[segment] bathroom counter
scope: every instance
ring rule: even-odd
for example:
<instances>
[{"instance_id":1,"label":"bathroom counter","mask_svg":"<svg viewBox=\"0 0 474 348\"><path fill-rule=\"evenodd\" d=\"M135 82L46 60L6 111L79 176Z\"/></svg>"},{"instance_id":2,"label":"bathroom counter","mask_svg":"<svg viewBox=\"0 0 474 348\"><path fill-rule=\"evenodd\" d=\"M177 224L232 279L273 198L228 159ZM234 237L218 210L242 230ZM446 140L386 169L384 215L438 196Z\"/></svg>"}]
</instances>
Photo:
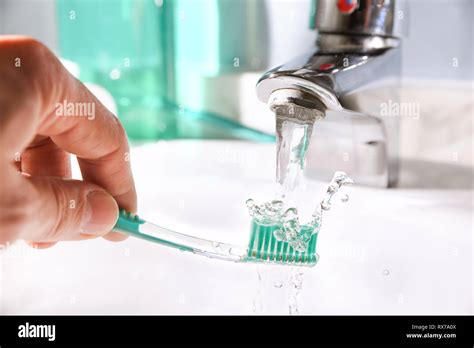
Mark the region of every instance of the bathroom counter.
<instances>
[{"instance_id":1,"label":"bathroom counter","mask_svg":"<svg viewBox=\"0 0 474 348\"><path fill-rule=\"evenodd\" d=\"M350 200L346 203L335 202L332 210L325 215L317 246L321 261L314 267L301 270L290 267L230 263L185 253L133 238L120 243L113 243L100 239L83 242L65 242L47 250L34 250L18 243L0 253L0 314L133 314L287 314L289 306L303 314L473 314L473 237L473 192L467 188L416 188L412 181L408 187L388 190L355 186L348 189ZM249 231L249 220L244 203L247 198L270 198L274 173L274 145L210 141L161 142L132 149L132 161L139 198L139 211L143 217L181 232L245 245ZM307 191L318 204L328 183L309 181Z\"/></svg>"}]
</instances>

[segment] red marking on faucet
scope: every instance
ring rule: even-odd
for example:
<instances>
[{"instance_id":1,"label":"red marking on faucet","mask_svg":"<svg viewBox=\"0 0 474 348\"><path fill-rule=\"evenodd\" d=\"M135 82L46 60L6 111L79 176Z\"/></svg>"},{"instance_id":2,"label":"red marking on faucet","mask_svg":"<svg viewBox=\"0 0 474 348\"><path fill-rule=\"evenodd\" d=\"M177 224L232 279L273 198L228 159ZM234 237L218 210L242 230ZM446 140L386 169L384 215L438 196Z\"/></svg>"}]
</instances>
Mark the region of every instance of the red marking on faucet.
<instances>
[{"instance_id":1,"label":"red marking on faucet","mask_svg":"<svg viewBox=\"0 0 474 348\"><path fill-rule=\"evenodd\" d=\"M358 6L358 0L338 0L337 5L337 6L339 10L342 14L351 14Z\"/></svg>"},{"instance_id":2,"label":"red marking on faucet","mask_svg":"<svg viewBox=\"0 0 474 348\"><path fill-rule=\"evenodd\" d=\"M324 63L326 64L321 64L318 69L321 70L325 70L323 71L327 70L332 69L335 65L331 63Z\"/></svg>"}]
</instances>

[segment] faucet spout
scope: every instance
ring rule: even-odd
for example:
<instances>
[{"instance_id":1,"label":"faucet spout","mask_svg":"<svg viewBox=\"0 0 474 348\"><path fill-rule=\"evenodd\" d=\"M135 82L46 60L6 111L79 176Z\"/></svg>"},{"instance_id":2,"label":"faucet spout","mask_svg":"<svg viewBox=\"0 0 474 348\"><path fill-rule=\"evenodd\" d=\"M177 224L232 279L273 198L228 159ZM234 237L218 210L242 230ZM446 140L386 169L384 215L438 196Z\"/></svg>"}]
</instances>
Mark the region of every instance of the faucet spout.
<instances>
[{"instance_id":1,"label":"faucet spout","mask_svg":"<svg viewBox=\"0 0 474 348\"><path fill-rule=\"evenodd\" d=\"M398 100L398 84L400 73L400 57L399 40L392 35L394 0L383 0L376 2L365 0L356 1L358 7L348 14L337 8L335 1L320 0L317 7L316 26L320 30L315 49L265 73L257 84L257 95L260 100L268 104L277 116L277 128L280 115L292 110L294 120L301 122L301 118L319 117L318 132L313 132L312 141L314 150L308 148L308 158L314 157L315 164L308 161L309 170L313 169L314 176L329 179L336 170L343 170L358 183L376 186L393 186L396 182L398 174L397 165L398 143L398 119L384 117L381 113L381 104ZM334 161L338 156L341 161Z\"/></svg>"}]
</instances>

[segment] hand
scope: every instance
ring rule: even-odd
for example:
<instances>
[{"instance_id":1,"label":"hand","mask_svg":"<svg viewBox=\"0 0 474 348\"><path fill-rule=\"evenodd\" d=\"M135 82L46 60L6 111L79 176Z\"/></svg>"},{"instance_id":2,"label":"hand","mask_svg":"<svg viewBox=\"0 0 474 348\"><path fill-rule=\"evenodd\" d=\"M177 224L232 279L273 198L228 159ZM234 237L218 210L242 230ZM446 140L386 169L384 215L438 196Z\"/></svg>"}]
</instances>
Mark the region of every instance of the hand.
<instances>
[{"instance_id":1,"label":"hand","mask_svg":"<svg viewBox=\"0 0 474 348\"><path fill-rule=\"evenodd\" d=\"M102 236L110 240L123 240L125 236L116 232L110 232L118 218L118 206L136 213L136 194L129 161L129 150L125 131L116 117L107 110L81 83L68 73L57 58L45 46L31 38L18 36L0 36L0 244L19 239L27 240L39 247L48 247L61 240L81 240ZM76 154L84 181L71 180L70 153ZM72 109L62 108L60 104L74 107Z\"/></svg>"}]
</instances>

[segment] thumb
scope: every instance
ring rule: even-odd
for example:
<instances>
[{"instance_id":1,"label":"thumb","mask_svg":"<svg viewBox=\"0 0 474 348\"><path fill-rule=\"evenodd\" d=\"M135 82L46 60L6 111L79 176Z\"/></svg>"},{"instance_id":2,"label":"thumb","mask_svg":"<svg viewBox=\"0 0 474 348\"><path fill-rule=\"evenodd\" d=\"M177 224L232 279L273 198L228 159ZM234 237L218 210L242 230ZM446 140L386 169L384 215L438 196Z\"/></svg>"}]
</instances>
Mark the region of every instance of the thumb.
<instances>
[{"instance_id":1,"label":"thumb","mask_svg":"<svg viewBox=\"0 0 474 348\"><path fill-rule=\"evenodd\" d=\"M92 236L101 236L111 231L118 218L118 206L114 198L108 193L97 185L77 180L66 180L55 178L33 177L26 178L30 183L33 191L32 196L38 204L36 211L31 212L35 227L31 229L24 229L21 238L35 242L53 242L63 240L73 240L88 239Z\"/></svg>"}]
</instances>

